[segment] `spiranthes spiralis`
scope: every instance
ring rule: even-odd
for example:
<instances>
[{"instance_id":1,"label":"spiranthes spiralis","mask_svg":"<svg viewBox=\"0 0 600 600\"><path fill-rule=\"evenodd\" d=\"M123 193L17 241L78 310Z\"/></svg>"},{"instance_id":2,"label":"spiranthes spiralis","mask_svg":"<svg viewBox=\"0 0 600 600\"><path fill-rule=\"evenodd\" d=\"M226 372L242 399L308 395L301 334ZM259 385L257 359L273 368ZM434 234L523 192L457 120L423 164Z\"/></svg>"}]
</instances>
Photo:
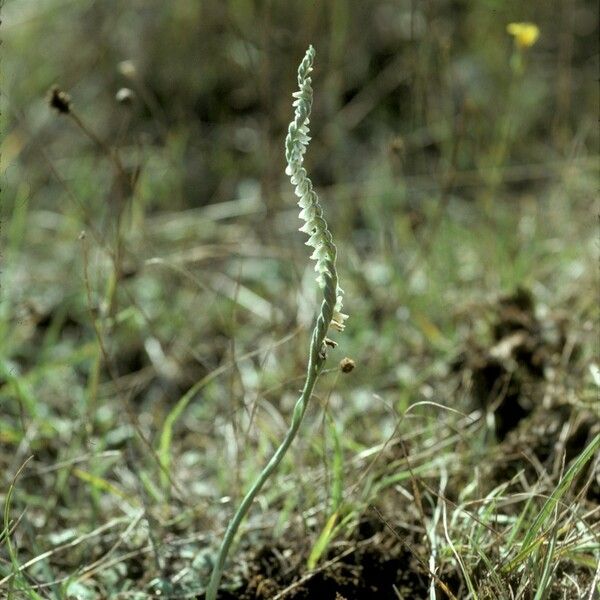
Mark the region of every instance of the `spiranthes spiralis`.
<instances>
[{"instance_id":1,"label":"spiranthes spiralis","mask_svg":"<svg viewBox=\"0 0 600 600\"><path fill-rule=\"evenodd\" d=\"M341 312L343 291L339 288L336 267L337 252L317 195L303 165L304 156L309 142L309 118L312 106L313 93L310 76L315 55L314 47L310 46L298 69L298 91L293 94L295 111L294 118L289 127L285 142L285 151L287 163L286 171L295 187L295 193L299 199L300 217L304 222L300 230L310 235L307 244L313 248L312 259L316 261L317 283L323 291L323 300L311 337L305 383L301 394L295 405L290 426L282 442L243 499L228 526L216 558L206 595L206 600L216 600L218 590L229 550L241 523L258 493L279 465L297 434L305 413L316 382L327 357L327 350L336 344L326 336L330 327L342 331L347 316Z\"/></svg>"}]
</instances>

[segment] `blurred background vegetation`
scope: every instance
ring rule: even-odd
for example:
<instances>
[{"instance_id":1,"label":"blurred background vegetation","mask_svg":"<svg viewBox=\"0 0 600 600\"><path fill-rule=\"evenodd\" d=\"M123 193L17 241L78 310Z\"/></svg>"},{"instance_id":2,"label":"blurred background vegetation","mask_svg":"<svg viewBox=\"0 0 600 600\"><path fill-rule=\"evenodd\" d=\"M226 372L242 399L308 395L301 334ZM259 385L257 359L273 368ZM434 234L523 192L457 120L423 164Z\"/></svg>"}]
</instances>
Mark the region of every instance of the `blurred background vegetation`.
<instances>
[{"instance_id":1,"label":"blurred background vegetation","mask_svg":"<svg viewBox=\"0 0 600 600\"><path fill-rule=\"evenodd\" d=\"M397 414L424 398L470 411L469 392L449 382L453 361L471 338L488 345L493 299L521 287L533 295L543 322L567 322L580 353L568 376L589 391L597 301L597 222L593 206L598 182L598 6L592 1L418 0L330 0L326 2L217 0L6 0L2 7L2 243L0 468L3 492L27 456L36 455L14 494L15 517L27 506L27 523L16 530L23 561L66 539L141 505L166 532L184 514L187 528L209 533L231 508L216 501L222 496L238 497L281 436L303 372L309 329L318 299L290 186L284 174L283 140L290 117L297 65L309 43L316 47L315 100L307 168L320 194L339 252L339 270L350 319L331 362L350 355L358 365L350 376L326 375L319 403L328 403L342 432L346 460L385 440L397 426ZM315 506L328 492L313 488L307 469L321 465L331 443L321 438L321 410L313 409L306 433L267 501L290 520L296 506ZM34 577L49 580L87 561L75 551L60 564L42 560ZM536 23L541 37L530 47L518 47L506 25L521 21ZM54 84L71 97L71 114L61 114L49 106L48 91ZM428 412L423 439L439 436L441 416ZM375 483L370 479L359 486L364 501ZM476 452L462 467L478 464ZM303 475L289 479L295 465Z\"/></svg>"}]
</instances>

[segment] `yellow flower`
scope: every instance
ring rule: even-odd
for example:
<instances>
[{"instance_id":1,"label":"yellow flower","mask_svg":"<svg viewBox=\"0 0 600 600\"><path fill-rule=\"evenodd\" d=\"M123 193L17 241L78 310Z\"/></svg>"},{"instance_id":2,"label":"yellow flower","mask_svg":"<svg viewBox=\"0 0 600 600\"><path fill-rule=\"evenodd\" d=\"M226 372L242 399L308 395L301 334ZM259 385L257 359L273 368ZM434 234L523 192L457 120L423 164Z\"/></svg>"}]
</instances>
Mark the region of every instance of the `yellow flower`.
<instances>
[{"instance_id":1,"label":"yellow flower","mask_svg":"<svg viewBox=\"0 0 600 600\"><path fill-rule=\"evenodd\" d=\"M516 46L520 49L525 49L534 45L540 34L540 30L536 24L527 22L519 22L517 23L511 23L507 25L507 32L514 37Z\"/></svg>"}]
</instances>

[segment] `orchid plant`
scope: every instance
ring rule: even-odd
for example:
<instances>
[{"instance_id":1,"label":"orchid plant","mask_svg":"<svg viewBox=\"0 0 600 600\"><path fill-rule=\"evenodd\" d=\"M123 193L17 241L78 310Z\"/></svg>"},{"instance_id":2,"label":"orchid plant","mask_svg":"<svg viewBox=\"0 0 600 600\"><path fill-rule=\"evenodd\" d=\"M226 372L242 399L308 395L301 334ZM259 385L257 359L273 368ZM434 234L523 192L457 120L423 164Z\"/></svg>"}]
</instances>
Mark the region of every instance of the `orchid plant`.
<instances>
[{"instance_id":1,"label":"orchid plant","mask_svg":"<svg viewBox=\"0 0 600 600\"><path fill-rule=\"evenodd\" d=\"M293 94L295 111L294 118L289 126L285 142L285 152L287 164L286 173L290 178L301 209L299 217L304 223L299 230L310 236L306 244L314 249L311 258L316 261L317 282L323 293L323 298L311 338L305 383L302 392L295 405L290 426L282 442L243 499L227 528L218 553L206 594L206 600L216 600L228 553L239 527L257 495L283 459L298 432L315 385L326 361L328 348L336 345L327 336L330 327L342 332L347 315L342 313L343 290L339 287L336 266L337 252L317 195L303 165L305 153L309 143L309 121L313 98L311 74L315 53L314 48L310 45L298 69L298 91Z\"/></svg>"}]
</instances>

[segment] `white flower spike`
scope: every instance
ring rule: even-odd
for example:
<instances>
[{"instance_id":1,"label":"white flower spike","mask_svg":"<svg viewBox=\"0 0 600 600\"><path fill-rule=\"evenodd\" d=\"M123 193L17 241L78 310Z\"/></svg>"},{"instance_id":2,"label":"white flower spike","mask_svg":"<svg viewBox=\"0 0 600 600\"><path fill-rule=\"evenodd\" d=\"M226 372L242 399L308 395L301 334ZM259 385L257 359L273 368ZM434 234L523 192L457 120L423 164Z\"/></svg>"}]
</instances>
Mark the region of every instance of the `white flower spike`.
<instances>
[{"instance_id":1,"label":"white flower spike","mask_svg":"<svg viewBox=\"0 0 600 600\"><path fill-rule=\"evenodd\" d=\"M344 328L344 322L348 317L342 311L343 290L338 285L335 265L337 252L317 195L303 165L304 155L310 140L309 125L313 98L312 81L310 75L315 54L314 48L310 46L298 69L298 81L299 91L293 93L295 112L294 120L290 123L285 143L285 149L287 164L286 173L290 178L296 195L299 199L298 204L301 209L299 218L305 222L299 230L310 236L306 244L314 249L310 258L316 261L317 283L325 291L326 300L335 289L334 308L330 325L341 332Z\"/></svg>"}]
</instances>

